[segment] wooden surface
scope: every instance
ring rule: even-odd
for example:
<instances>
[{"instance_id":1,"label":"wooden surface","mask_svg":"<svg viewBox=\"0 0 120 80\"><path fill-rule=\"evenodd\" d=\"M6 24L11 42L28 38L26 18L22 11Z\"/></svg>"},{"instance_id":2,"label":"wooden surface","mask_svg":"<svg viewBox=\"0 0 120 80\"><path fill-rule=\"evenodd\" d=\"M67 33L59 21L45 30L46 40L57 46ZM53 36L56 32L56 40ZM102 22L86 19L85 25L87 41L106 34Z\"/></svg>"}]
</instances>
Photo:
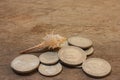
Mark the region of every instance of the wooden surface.
<instances>
[{"instance_id":1,"label":"wooden surface","mask_svg":"<svg viewBox=\"0 0 120 80\"><path fill-rule=\"evenodd\" d=\"M65 67L63 69L62 73L57 76L53 77L45 77L41 75L36 71L34 73L27 75L19 75L15 73L14 73L10 67L10 62L17 56L18 56L20 51L39 43L42 41L42 37L45 36L45 33L50 33L51 29L55 29L55 32L67 37L69 37L75 35L79 35L85 37L87 37L94 41L94 46L95 50L94 54L89 57L97 57L102 58L108 61L112 66L112 73L108 76L104 78L98 79L101 80L119 80L120 78L120 1L118 0L0 0L0 80L97 80L96 78L92 78L83 73L84 72L80 69L73 69ZM35 53L38 57L40 53Z\"/></svg>"}]
</instances>

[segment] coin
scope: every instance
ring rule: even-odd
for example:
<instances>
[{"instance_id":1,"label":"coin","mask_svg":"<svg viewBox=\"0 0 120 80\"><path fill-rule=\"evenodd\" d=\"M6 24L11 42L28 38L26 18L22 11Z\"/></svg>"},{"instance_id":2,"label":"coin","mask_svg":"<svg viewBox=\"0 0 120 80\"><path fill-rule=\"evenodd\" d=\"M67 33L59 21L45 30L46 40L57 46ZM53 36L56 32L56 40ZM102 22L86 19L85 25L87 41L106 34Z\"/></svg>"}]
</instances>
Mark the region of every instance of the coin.
<instances>
[{"instance_id":1,"label":"coin","mask_svg":"<svg viewBox=\"0 0 120 80\"><path fill-rule=\"evenodd\" d=\"M16 71L20 73L26 73L30 72L34 70L38 67L40 62L38 57L34 56L35 55L26 54L24 55L22 55L15 58L11 63L11 68L12 68Z\"/></svg>"},{"instance_id":2,"label":"coin","mask_svg":"<svg viewBox=\"0 0 120 80\"><path fill-rule=\"evenodd\" d=\"M58 63L54 65L50 65L40 64L40 65L38 69L38 70L42 75L49 76L54 76L58 74L62 71L62 65L59 63Z\"/></svg>"},{"instance_id":3,"label":"coin","mask_svg":"<svg viewBox=\"0 0 120 80\"><path fill-rule=\"evenodd\" d=\"M41 63L48 64L53 64L57 63L59 59L58 56L57 52L46 52L42 54L39 56L39 58L41 62Z\"/></svg>"},{"instance_id":4,"label":"coin","mask_svg":"<svg viewBox=\"0 0 120 80\"><path fill-rule=\"evenodd\" d=\"M92 76L99 77L103 77L107 75L111 72L111 66L106 60L98 58L90 58L85 61L84 62L82 65L82 68L84 72Z\"/></svg>"},{"instance_id":5,"label":"coin","mask_svg":"<svg viewBox=\"0 0 120 80\"><path fill-rule=\"evenodd\" d=\"M93 43L92 42L90 39L85 38L77 36L73 36L73 37L68 38L69 45L70 43L71 45L79 47L84 49L87 48L91 47Z\"/></svg>"},{"instance_id":6,"label":"coin","mask_svg":"<svg viewBox=\"0 0 120 80\"><path fill-rule=\"evenodd\" d=\"M93 54L94 50L94 49L95 48L91 47L85 50L86 54L86 55L90 55Z\"/></svg>"},{"instance_id":7,"label":"coin","mask_svg":"<svg viewBox=\"0 0 120 80\"><path fill-rule=\"evenodd\" d=\"M68 41L64 41L61 45L60 43L60 47L62 47L69 46Z\"/></svg>"},{"instance_id":8,"label":"coin","mask_svg":"<svg viewBox=\"0 0 120 80\"><path fill-rule=\"evenodd\" d=\"M79 65L77 66L74 67L80 69L82 68L82 65Z\"/></svg>"},{"instance_id":9,"label":"coin","mask_svg":"<svg viewBox=\"0 0 120 80\"><path fill-rule=\"evenodd\" d=\"M59 57L61 61L69 65L78 65L82 63L82 62L86 60L86 55L85 51L84 51L80 48L72 46L68 46L61 48L58 53L58 57Z\"/></svg>"}]
</instances>

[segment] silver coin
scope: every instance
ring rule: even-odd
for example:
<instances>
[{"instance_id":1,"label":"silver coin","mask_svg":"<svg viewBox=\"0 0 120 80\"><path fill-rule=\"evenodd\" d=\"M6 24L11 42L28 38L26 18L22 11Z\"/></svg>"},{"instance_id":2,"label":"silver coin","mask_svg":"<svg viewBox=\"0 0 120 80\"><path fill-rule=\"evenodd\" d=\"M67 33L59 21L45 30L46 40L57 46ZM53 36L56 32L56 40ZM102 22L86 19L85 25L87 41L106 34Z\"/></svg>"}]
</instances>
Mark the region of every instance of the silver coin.
<instances>
[{"instance_id":1,"label":"silver coin","mask_svg":"<svg viewBox=\"0 0 120 80\"><path fill-rule=\"evenodd\" d=\"M85 38L77 36L72 36L74 37L70 37L68 40L69 44L71 44L71 45L79 47L84 49L87 48L91 47L93 43L92 42L90 39Z\"/></svg>"},{"instance_id":2,"label":"silver coin","mask_svg":"<svg viewBox=\"0 0 120 80\"><path fill-rule=\"evenodd\" d=\"M98 58L89 58L91 59L87 59L82 65L82 68L84 72L92 76L99 77L103 77L107 75L111 72L111 66L106 60Z\"/></svg>"},{"instance_id":3,"label":"silver coin","mask_svg":"<svg viewBox=\"0 0 120 80\"><path fill-rule=\"evenodd\" d=\"M86 60L86 56L85 51L84 51L81 49L77 47L71 46L67 46L62 48L61 48L58 53L58 57L59 57L61 61L69 65L78 65L82 63L82 62Z\"/></svg>"},{"instance_id":4,"label":"silver coin","mask_svg":"<svg viewBox=\"0 0 120 80\"><path fill-rule=\"evenodd\" d=\"M85 50L86 54L86 55L90 55L93 54L94 50L94 49L95 48L91 47Z\"/></svg>"},{"instance_id":5,"label":"silver coin","mask_svg":"<svg viewBox=\"0 0 120 80\"><path fill-rule=\"evenodd\" d=\"M80 68L81 70L82 66L83 65L78 65L74 67L76 68Z\"/></svg>"},{"instance_id":6,"label":"silver coin","mask_svg":"<svg viewBox=\"0 0 120 80\"><path fill-rule=\"evenodd\" d=\"M58 74L62 71L62 65L59 63L58 63L54 65L48 65L40 64L39 69L38 67L38 71L43 75L48 76L54 76Z\"/></svg>"},{"instance_id":7,"label":"silver coin","mask_svg":"<svg viewBox=\"0 0 120 80\"><path fill-rule=\"evenodd\" d=\"M16 71L22 73L26 73L30 72L34 70L38 67L40 62L38 57L34 56L35 55L26 54L25 55L21 55L15 58L11 63L11 68L12 68Z\"/></svg>"},{"instance_id":8,"label":"silver coin","mask_svg":"<svg viewBox=\"0 0 120 80\"><path fill-rule=\"evenodd\" d=\"M39 58L41 62L41 63L48 64L53 64L57 63L59 59L58 56L57 52L44 52L46 53L42 53L39 57Z\"/></svg>"},{"instance_id":9,"label":"silver coin","mask_svg":"<svg viewBox=\"0 0 120 80\"><path fill-rule=\"evenodd\" d=\"M69 46L68 41L64 41L61 45L60 43L60 47L62 47Z\"/></svg>"}]
</instances>

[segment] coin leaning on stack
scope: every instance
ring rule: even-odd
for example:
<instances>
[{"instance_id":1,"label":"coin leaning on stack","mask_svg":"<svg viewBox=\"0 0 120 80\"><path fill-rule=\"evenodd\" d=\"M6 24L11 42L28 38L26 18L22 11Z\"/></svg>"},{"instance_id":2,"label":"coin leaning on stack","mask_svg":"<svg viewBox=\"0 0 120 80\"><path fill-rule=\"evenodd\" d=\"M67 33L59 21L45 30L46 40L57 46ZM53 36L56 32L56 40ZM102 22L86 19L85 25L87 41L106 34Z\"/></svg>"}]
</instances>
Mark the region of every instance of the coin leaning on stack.
<instances>
[{"instance_id":1,"label":"coin leaning on stack","mask_svg":"<svg viewBox=\"0 0 120 80\"><path fill-rule=\"evenodd\" d=\"M60 46L64 46L57 52L46 52L42 53L39 57L37 57L33 55L28 54L19 56L12 61L11 64L11 68L20 73L27 73L31 72L36 69L38 68L39 73L45 76L54 76L60 73L63 69L62 70L62 65L63 63L70 66L77 68L81 68L87 74L94 77L103 77L107 75L111 72L111 66L106 60L98 58L86 58L90 55L93 54L94 50L93 43L90 39L77 36L73 36L73 37L68 38L68 40Z\"/></svg>"}]
</instances>

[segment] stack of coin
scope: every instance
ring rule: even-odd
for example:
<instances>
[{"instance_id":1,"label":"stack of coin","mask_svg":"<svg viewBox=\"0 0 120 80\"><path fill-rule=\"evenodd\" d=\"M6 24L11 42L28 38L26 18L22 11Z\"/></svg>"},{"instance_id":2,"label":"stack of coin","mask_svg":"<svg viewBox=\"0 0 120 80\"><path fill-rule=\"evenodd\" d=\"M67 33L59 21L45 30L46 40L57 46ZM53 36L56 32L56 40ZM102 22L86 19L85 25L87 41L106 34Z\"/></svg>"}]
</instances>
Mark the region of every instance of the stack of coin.
<instances>
[{"instance_id":1,"label":"stack of coin","mask_svg":"<svg viewBox=\"0 0 120 80\"><path fill-rule=\"evenodd\" d=\"M94 52L93 43L90 39L77 36L75 36L68 38L68 40L69 44L75 46L79 47L84 50L85 50L86 54L86 55L90 55Z\"/></svg>"},{"instance_id":2,"label":"stack of coin","mask_svg":"<svg viewBox=\"0 0 120 80\"><path fill-rule=\"evenodd\" d=\"M62 71L62 65L58 62L59 60L57 52L44 52L46 53L42 53L39 57L39 58L41 62L40 66L39 66L38 70L42 75L49 76L54 76L58 74Z\"/></svg>"},{"instance_id":3,"label":"stack of coin","mask_svg":"<svg viewBox=\"0 0 120 80\"><path fill-rule=\"evenodd\" d=\"M90 39L77 36L73 36L73 37L68 38L68 44L70 45L61 48L58 52L58 55L61 61L66 64L72 66L73 66L77 68L82 68L84 72L88 74L89 75L96 77L103 77L107 75L111 72L111 66L106 60L98 58L88 58L87 60L87 56L92 54L94 52L93 43Z\"/></svg>"}]
</instances>

